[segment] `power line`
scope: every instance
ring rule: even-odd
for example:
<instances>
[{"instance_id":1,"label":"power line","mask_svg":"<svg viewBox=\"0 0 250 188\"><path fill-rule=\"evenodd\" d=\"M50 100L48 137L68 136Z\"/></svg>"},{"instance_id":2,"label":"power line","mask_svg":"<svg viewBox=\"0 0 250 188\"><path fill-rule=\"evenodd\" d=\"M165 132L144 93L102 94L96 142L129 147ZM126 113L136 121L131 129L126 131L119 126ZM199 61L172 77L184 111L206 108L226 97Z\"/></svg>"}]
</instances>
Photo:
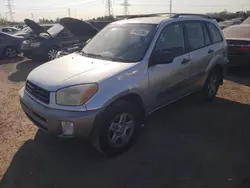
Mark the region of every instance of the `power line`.
<instances>
[{"instance_id":1,"label":"power line","mask_svg":"<svg viewBox=\"0 0 250 188\"><path fill-rule=\"evenodd\" d=\"M124 15L128 15L129 13L128 7L132 5L127 1L129 0L124 0L124 2L120 5L123 6L124 10L122 11L124 11Z\"/></svg>"},{"instance_id":2,"label":"power line","mask_svg":"<svg viewBox=\"0 0 250 188\"><path fill-rule=\"evenodd\" d=\"M110 16L114 15L113 14L113 9L111 0L106 0L105 7L105 15Z\"/></svg>"},{"instance_id":3,"label":"power line","mask_svg":"<svg viewBox=\"0 0 250 188\"><path fill-rule=\"evenodd\" d=\"M7 0L7 5L6 5L8 9L8 12L10 20L11 21L13 22L14 20L14 15L13 17L14 12L12 10L13 5L14 7L13 2L13 0Z\"/></svg>"}]
</instances>

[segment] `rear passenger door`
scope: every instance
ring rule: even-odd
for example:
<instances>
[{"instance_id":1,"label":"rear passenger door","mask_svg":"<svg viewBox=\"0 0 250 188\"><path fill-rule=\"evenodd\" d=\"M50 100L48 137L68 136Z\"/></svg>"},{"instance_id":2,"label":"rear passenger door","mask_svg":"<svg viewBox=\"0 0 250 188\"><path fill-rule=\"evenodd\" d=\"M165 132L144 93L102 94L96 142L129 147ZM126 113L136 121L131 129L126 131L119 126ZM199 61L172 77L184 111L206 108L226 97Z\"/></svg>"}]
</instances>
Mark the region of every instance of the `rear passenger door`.
<instances>
[{"instance_id":1,"label":"rear passenger door","mask_svg":"<svg viewBox=\"0 0 250 188\"><path fill-rule=\"evenodd\" d=\"M187 50L190 54L190 85L192 86L192 90L196 90L201 88L203 85L204 80L205 76L205 71L213 57L214 49L212 45L211 39L206 26L205 26L203 22L199 21L192 21L184 23L185 32L186 46Z\"/></svg>"}]
</instances>

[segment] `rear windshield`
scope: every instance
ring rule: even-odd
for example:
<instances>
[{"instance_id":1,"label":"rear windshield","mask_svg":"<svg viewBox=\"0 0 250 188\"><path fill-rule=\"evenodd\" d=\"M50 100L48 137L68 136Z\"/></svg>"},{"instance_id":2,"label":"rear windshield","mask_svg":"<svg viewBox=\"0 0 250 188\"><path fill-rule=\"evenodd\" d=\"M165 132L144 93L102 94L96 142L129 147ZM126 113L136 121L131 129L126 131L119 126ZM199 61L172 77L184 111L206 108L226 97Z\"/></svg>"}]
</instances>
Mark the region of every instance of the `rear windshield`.
<instances>
[{"instance_id":1,"label":"rear windshield","mask_svg":"<svg viewBox=\"0 0 250 188\"><path fill-rule=\"evenodd\" d=\"M250 40L250 25L248 26L242 26L230 27L223 30L223 31L225 38L249 38Z\"/></svg>"}]
</instances>

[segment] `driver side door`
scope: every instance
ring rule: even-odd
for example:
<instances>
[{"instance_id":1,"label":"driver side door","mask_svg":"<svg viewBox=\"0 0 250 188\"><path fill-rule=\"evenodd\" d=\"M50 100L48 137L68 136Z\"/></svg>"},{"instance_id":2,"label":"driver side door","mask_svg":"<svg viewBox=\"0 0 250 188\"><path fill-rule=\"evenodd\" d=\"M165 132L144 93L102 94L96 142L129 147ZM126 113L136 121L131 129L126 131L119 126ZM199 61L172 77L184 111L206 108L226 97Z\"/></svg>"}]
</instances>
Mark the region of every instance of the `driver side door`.
<instances>
[{"instance_id":1,"label":"driver side door","mask_svg":"<svg viewBox=\"0 0 250 188\"><path fill-rule=\"evenodd\" d=\"M160 51L166 52L172 54L172 58L171 61L161 61L161 63L156 62L151 58L150 59L148 70L149 78L149 94L152 98L151 97L152 106L152 110L160 107L166 104L174 101L185 95L189 91L189 87L185 81L189 78L190 72L190 54L185 52L185 42L184 38L183 25L180 23L174 23L169 25L168 25L162 30L160 35L156 43L153 51L151 55L153 58L153 54Z\"/></svg>"}]
</instances>

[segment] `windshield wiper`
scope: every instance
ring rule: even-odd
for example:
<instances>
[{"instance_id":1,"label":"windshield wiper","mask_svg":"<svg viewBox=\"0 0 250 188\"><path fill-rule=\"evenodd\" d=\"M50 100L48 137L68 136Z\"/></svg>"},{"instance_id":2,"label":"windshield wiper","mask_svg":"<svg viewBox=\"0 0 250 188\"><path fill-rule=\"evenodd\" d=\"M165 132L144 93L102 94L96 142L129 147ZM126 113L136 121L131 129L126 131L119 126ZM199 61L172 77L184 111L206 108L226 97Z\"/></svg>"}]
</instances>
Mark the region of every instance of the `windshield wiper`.
<instances>
[{"instance_id":1,"label":"windshield wiper","mask_svg":"<svg viewBox=\"0 0 250 188\"><path fill-rule=\"evenodd\" d=\"M108 60L113 61L113 59L109 57L103 56L99 54L86 53L83 51L79 52L80 54L88 57L92 57L100 59Z\"/></svg>"}]
</instances>

